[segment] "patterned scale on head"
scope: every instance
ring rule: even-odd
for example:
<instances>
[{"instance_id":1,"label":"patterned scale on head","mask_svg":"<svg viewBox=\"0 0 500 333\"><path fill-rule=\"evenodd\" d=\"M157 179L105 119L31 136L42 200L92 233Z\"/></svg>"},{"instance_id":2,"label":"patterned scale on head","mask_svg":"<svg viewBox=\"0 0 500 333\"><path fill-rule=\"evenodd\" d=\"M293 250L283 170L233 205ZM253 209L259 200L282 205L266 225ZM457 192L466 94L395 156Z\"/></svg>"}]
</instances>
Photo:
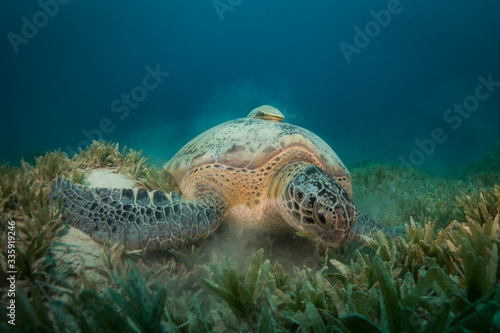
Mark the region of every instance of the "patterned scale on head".
<instances>
[{"instance_id":1,"label":"patterned scale on head","mask_svg":"<svg viewBox=\"0 0 500 333\"><path fill-rule=\"evenodd\" d=\"M336 181L320 168L313 165L299 165L300 172L292 172L295 174L287 184L281 199L285 202L286 207L296 222L296 228L306 233L309 233L331 246L338 246L342 244L347 240L356 212L350 196L346 190Z\"/></svg>"}]
</instances>

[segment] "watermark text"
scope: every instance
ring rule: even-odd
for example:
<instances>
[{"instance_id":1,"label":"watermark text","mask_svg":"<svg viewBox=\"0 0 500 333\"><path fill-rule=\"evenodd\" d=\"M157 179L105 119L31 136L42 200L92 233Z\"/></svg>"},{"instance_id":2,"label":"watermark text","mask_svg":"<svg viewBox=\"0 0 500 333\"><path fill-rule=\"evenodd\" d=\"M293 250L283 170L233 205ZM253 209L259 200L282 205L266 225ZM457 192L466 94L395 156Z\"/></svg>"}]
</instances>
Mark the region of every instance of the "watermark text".
<instances>
[{"instance_id":1,"label":"watermark text","mask_svg":"<svg viewBox=\"0 0 500 333\"><path fill-rule=\"evenodd\" d=\"M221 22L224 21L224 14L227 12L231 12L233 11L235 7L239 6L243 1L244 0L214 0L212 4Z\"/></svg>"},{"instance_id":2,"label":"watermark text","mask_svg":"<svg viewBox=\"0 0 500 333\"><path fill-rule=\"evenodd\" d=\"M37 2L40 10L35 12L30 19L24 15L21 19L22 23L20 34L12 32L8 32L7 37L15 54L19 53L19 47L23 44L28 44L29 41L37 36L39 30L47 25L50 19L55 17L59 13L60 5L67 5L71 0L41 0Z\"/></svg>"},{"instance_id":3,"label":"watermark text","mask_svg":"<svg viewBox=\"0 0 500 333\"><path fill-rule=\"evenodd\" d=\"M453 130L457 130L462 124L463 120L469 118L472 113L479 109L481 101L484 101L490 97L500 85L500 81L494 81L490 73L486 78L480 75L477 79L479 82L474 89L474 93L465 97L461 103L456 103L450 108L444 111L442 118L445 123ZM417 139L414 140L416 147L406 158L400 154L398 158L401 164L405 166L419 166L423 164L427 158L431 156L435 152L437 145L445 142L449 138L444 128L437 127L433 129L428 137L421 140Z\"/></svg>"},{"instance_id":4,"label":"watermark text","mask_svg":"<svg viewBox=\"0 0 500 333\"><path fill-rule=\"evenodd\" d=\"M363 29L356 25L353 29L355 33L352 44L342 41L339 45L341 51L348 65L352 62L352 57L354 54L358 54L371 43L372 39L377 37L382 31L382 29L387 27L391 22L393 16L401 13L404 8L399 0L389 0L386 5L386 9L382 9L378 11L372 10L371 9L370 14L373 19L369 21L365 24Z\"/></svg>"},{"instance_id":5,"label":"watermark text","mask_svg":"<svg viewBox=\"0 0 500 333\"><path fill-rule=\"evenodd\" d=\"M11 325L15 325L16 313L15 297L16 289L16 277L17 273L16 266L16 221L8 221L7 234L7 276L8 286L7 295L8 299L7 304L7 317L9 318L8 323Z\"/></svg>"},{"instance_id":6,"label":"watermark text","mask_svg":"<svg viewBox=\"0 0 500 333\"><path fill-rule=\"evenodd\" d=\"M152 91L157 88L170 73L161 71L159 63L154 69L147 65L145 69L147 73L143 78L140 84L137 85L132 88L129 93L122 93L119 98L117 98L111 102L110 106L111 112L118 115L118 119L122 121L128 117L131 109L137 108L141 102L142 102L147 98L148 92ZM116 126L112 119L105 117L98 122L97 127L89 130L84 128L81 132L82 134L87 140L81 140L77 145L75 150L70 145L66 146L65 150L68 156L72 156L81 149L83 149L91 144L95 140L101 140L104 138L104 134L111 134L116 128Z\"/></svg>"}]
</instances>

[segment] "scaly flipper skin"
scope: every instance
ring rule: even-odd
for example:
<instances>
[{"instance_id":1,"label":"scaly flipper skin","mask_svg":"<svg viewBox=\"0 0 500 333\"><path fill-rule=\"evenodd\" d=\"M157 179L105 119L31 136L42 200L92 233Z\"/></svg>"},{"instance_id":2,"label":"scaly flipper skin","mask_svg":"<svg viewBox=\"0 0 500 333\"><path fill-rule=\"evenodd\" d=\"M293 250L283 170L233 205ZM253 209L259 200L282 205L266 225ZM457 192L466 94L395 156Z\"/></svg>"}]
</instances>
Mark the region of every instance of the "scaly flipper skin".
<instances>
[{"instance_id":1,"label":"scaly flipper skin","mask_svg":"<svg viewBox=\"0 0 500 333\"><path fill-rule=\"evenodd\" d=\"M76 184L64 178L57 178L51 185L53 202L61 201L61 208L66 219L73 226L87 234L95 240L101 242L106 239L123 244L129 249L137 249L151 251L168 249L183 244L186 238L195 239L200 238L216 229L220 223L224 211L223 206L215 193L210 193L210 198L198 197L192 200L188 200L175 193L166 194L161 191L155 191L149 192L144 189L123 189L91 188Z\"/></svg>"}]
</instances>

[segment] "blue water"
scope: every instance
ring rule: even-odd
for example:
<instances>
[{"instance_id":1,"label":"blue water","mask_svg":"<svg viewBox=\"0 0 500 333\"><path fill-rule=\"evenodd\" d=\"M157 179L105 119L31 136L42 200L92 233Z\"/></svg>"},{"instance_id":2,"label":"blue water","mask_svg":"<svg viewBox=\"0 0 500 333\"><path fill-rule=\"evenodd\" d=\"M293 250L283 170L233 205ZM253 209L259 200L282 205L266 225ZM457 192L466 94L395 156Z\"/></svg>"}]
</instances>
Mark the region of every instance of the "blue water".
<instances>
[{"instance_id":1,"label":"blue water","mask_svg":"<svg viewBox=\"0 0 500 333\"><path fill-rule=\"evenodd\" d=\"M338 1L230 0L94 1L43 0L39 2L5 1L0 2L1 59L0 122L0 161L17 161L20 157L60 148L70 153L87 144L89 138L111 140L144 152L155 163L163 163L195 135L223 121L246 116L251 109L262 104L270 104L282 110L288 122L307 128L324 138L347 164L368 159L385 160L437 170L448 169L465 164L485 153L500 137L500 2L488 0L400 1Z\"/></svg>"}]
</instances>

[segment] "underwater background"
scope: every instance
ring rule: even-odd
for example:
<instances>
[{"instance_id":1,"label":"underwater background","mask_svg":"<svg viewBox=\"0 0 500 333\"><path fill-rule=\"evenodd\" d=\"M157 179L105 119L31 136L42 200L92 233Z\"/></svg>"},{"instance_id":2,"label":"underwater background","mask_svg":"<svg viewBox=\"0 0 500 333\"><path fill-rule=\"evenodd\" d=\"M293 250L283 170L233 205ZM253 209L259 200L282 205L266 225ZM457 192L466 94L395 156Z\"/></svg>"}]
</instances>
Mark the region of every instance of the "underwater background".
<instances>
[{"instance_id":1,"label":"underwater background","mask_svg":"<svg viewBox=\"0 0 500 333\"><path fill-rule=\"evenodd\" d=\"M209 0L113 1L40 0L0 2L0 75L0 332L377 332L500 332L500 2L491 0L426 2L417 0L355 1ZM261 235L223 226L206 239L186 239L183 247L151 253L128 250L118 244L96 242L73 226L51 197L50 184L60 176L82 185L91 170L111 169L131 180L137 187L168 192L179 190L160 166L194 136L222 122L247 115L255 106L270 104L284 112L285 121L309 129L324 139L337 153L352 173L355 207L385 226L405 225L403 234L393 237L373 230L366 249L350 241L340 248L328 248L299 235Z\"/></svg>"},{"instance_id":2,"label":"underwater background","mask_svg":"<svg viewBox=\"0 0 500 333\"><path fill-rule=\"evenodd\" d=\"M212 1L96 1L44 0L27 2L1 1L0 8L1 53L0 128L0 161L12 162L58 148L71 154L88 145L91 138L112 141L143 152L153 164L161 165L194 136L224 121L246 116L249 111L262 104L271 104L285 113L286 121L312 130L330 144L346 165L365 160L384 160L444 172L483 156L500 138L500 19L500 2L486 0L429 2L416 0L355 2L349 1L220 0Z\"/></svg>"}]
</instances>

